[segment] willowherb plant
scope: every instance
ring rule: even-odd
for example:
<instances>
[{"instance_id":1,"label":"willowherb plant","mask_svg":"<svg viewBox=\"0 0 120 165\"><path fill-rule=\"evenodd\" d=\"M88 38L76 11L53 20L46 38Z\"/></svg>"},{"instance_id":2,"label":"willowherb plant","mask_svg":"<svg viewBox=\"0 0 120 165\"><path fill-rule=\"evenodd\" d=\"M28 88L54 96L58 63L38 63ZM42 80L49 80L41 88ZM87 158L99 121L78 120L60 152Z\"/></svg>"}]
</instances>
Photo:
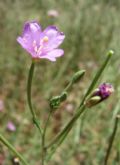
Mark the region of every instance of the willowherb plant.
<instances>
[{"instance_id":1,"label":"willowherb plant","mask_svg":"<svg viewBox=\"0 0 120 165\"><path fill-rule=\"evenodd\" d=\"M80 104L76 109L75 113L71 119L66 125L58 134L49 144L46 144L46 140L45 140L47 128L51 117L55 110L59 107L61 103L67 99L67 97L69 90L72 86L74 84L81 80L85 73L85 70L81 70L75 73L69 83L66 87L61 93L60 95L52 97L49 104L50 106L50 110L48 115L48 119L46 120L45 127L41 129L41 124L32 106L31 92L33 73L34 73L34 69L36 62L40 60L41 58L45 58L51 61L56 61L56 58L61 56L65 53L64 52L63 50L58 48L59 46L63 41L65 37L64 33L59 31L55 26L49 26L43 31L42 31L40 26L36 21L30 21L32 22L27 22L24 26L22 35L17 38L18 43L30 54L32 58L32 62L30 68L28 76L27 91L27 98L29 107L32 117L33 122L38 129L39 132L41 137L41 159L42 165L44 165L46 160L49 160L53 154L60 145L64 140L65 139L75 123L86 109L91 108L99 103L100 103L105 100L111 95L114 90L113 86L112 85L108 83L104 83L100 85L97 89L94 89L97 82L107 65L113 53L113 51L109 51L105 60L100 68L96 74L90 85L83 98L80 102ZM30 163L24 159L24 158L0 133L0 140L19 158L24 165L30 165ZM49 151L51 152L46 152Z\"/></svg>"}]
</instances>

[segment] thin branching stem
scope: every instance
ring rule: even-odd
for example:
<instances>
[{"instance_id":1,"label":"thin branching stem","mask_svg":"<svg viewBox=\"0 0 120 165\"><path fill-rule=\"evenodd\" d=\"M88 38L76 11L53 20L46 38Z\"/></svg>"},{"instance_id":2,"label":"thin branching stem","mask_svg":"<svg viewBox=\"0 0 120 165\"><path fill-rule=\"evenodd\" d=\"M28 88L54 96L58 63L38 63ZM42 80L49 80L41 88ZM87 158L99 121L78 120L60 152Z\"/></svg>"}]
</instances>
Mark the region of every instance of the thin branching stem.
<instances>
[{"instance_id":1,"label":"thin branching stem","mask_svg":"<svg viewBox=\"0 0 120 165\"><path fill-rule=\"evenodd\" d=\"M13 144L10 144L8 140L4 139L6 138L4 137L0 134L0 141L11 151L20 159L23 164L24 165L31 165L28 163L27 162L23 156L11 145Z\"/></svg>"},{"instance_id":2,"label":"thin branching stem","mask_svg":"<svg viewBox=\"0 0 120 165\"><path fill-rule=\"evenodd\" d=\"M111 50L110 50L107 55L107 56L105 60L98 71L97 72L90 85L82 100L80 104L80 106L83 104L86 98L90 93L93 89L98 81L101 75L106 67L112 56L114 52Z\"/></svg>"},{"instance_id":3,"label":"thin branching stem","mask_svg":"<svg viewBox=\"0 0 120 165\"><path fill-rule=\"evenodd\" d=\"M47 129L50 119L51 115L52 117L52 111L53 113L52 109L51 109L48 115L48 118L47 118L43 132L42 139L42 165L44 165L46 153L45 144L46 133Z\"/></svg>"},{"instance_id":4,"label":"thin branching stem","mask_svg":"<svg viewBox=\"0 0 120 165\"><path fill-rule=\"evenodd\" d=\"M92 81L85 94L81 102L80 103L79 107L81 107L84 103L84 102L88 96L94 88L99 79L107 65L111 58L114 52L113 52L111 49L108 53L106 58L101 66L95 75L95 76ZM84 123L85 115L83 119L82 117L82 122L81 119L79 120L78 121L75 132L75 141L77 145L78 141L80 135L81 127L83 124L82 125L83 121Z\"/></svg>"},{"instance_id":5,"label":"thin branching stem","mask_svg":"<svg viewBox=\"0 0 120 165\"><path fill-rule=\"evenodd\" d=\"M56 137L46 148L48 149L49 148L56 144L56 148L55 146L56 150L58 147L63 141L66 137L73 126L74 124L80 116L84 111L85 109L84 102L86 98L90 93L93 89L102 73L107 65L110 59L113 54L113 51L109 51L105 60L103 63L103 64L99 70L98 71L88 89L79 106L76 111L76 113L73 117L64 128ZM61 140L62 137L64 137L62 141Z\"/></svg>"},{"instance_id":6,"label":"thin branching stem","mask_svg":"<svg viewBox=\"0 0 120 165\"><path fill-rule=\"evenodd\" d=\"M58 140L62 138L64 135L65 133L67 135L68 134L76 120L77 120L84 111L85 109L85 105L84 105L80 107L79 111L77 111L77 112L73 117L64 128L58 135L59 136L55 136L57 137L45 148L50 148L50 147L58 142L59 144ZM60 144L62 143L61 141ZM67 134L66 133L67 131Z\"/></svg>"},{"instance_id":7,"label":"thin branching stem","mask_svg":"<svg viewBox=\"0 0 120 165\"><path fill-rule=\"evenodd\" d=\"M109 143L108 146L105 157L104 161L104 165L107 165L108 163L108 161L112 147L115 137L117 130L118 126L118 122L120 118L120 115L117 115L115 121L112 133L109 139Z\"/></svg>"},{"instance_id":8,"label":"thin branching stem","mask_svg":"<svg viewBox=\"0 0 120 165\"><path fill-rule=\"evenodd\" d=\"M34 110L33 109L31 99L31 91L32 81L34 70L35 65L34 62L32 62L29 72L27 86L27 98L30 111L32 115L33 121L36 126L38 129L41 136L42 136L42 130L40 126L40 124L36 116L36 114Z\"/></svg>"}]
</instances>

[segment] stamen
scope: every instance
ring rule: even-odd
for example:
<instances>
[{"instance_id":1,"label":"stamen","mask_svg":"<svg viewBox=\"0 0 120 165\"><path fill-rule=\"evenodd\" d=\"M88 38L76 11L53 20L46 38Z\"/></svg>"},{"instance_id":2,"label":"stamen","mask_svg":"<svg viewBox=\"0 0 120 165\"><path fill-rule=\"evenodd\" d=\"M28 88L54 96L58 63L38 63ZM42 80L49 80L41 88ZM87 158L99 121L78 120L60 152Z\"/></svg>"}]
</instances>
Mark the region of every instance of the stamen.
<instances>
[{"instance_id":1,"label":"stamen","mask_svg":"<svg viewBox=\"0 0 120 165\"><path fill-rule=\"evenodd\" d=\"M46 35L43 39L43 42L48 42L49 39Z\"/></svg>"},{"instance_id":2,"label":"stamen","mask_svg":"<svg viewBox=\"0 0 120 165\"><path fill-rule=\"evenodd\" d=\"M44 46L43 45L44 42L48 42L48 40L49 40L47 36L46 36L41 40L40 41L40 46L38 47L35 40L34 40L32 44L35 52L38 54L42 53L41 52L41 50Z\"/></svg>"},{"instance_id":3,"label":"stamen","mask_svg":"<svg viewBox=\"0 0 120 165\"><path fill-rule=\"evenodd\" d=\"M38 48L36 44L36 43L35 39L32 44L35 52L38 53Z\"/></svg>"},{"instance_id":4,"label":"stamen","mask_svg":"<svg viewBox=\"0 0 120 165\"><path fill-rule=\"evenodd\" d=\"M36 41L34 40L32 45L33 45L34 48L36 45Z\"/></svg>"},{"instance_id":5,"label":"stamen","mask_svg":"<svg viewBox=\"0 0 120 165\"><path fill-rule=\"evenodd\" d=\"M41 52L42 47L43 49L43 45L42 45L38 48L37 53L40 54Z\"/></svg>"},{"instance_id":6,"label":"stamen","mask_svg":"<svg viewBox=\"0 0 120 165\"><path fill-rule=\"evenodd\" d=\"M37 54L38 50L37 46L34 46L34 49Z\"/></svg>"}]
</instances>

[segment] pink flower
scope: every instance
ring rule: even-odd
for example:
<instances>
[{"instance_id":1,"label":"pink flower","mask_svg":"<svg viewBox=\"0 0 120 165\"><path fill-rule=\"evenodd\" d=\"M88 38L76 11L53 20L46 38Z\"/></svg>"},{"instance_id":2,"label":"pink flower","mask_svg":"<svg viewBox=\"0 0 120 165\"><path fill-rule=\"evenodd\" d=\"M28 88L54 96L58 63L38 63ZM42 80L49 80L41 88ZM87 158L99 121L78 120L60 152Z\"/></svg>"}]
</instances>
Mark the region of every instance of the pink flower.
<instances>
[{"instance_id":1,"label":"pink flower","mask_svg":"<svg viewBox=\"0 0 120 165\"><path fill-rule=\"evenodd\" d=\"M56 58L61 56L65 53L64 52L62 49L58 49L58 47L63 41L65 37L64 33L59 31L55 26L49 26L43 31L42 32L40 25L35 21L31 21L33 22L29 22L25 23L23 30L22 36L19 36L17 39L18 43L26 50L30 53L33 59L45 58L50 60L51 61L56 61Z\"/></svg>"},{"instance_id":2,"label":"pink flower","mask_svg":"<svg viewBox=\"0 0 120 165\"><path fill-rule=\"evenodd\" d=\"M9 121L7 125L7 130L11 131L12 132L16 131L16 127L13 122Z\"/></svg>"},{"instance_id":3,"label":"pink flower","mask_svg":"<svg viewBox=\"0 0 120 165\"><path fill-rule=\"evenodd\" d=\"M49 9L47 13L49 17L51 17L55 18L59 16L59 14L57 10L53 9L50 10Z\"/></svg>"}]
</instances>

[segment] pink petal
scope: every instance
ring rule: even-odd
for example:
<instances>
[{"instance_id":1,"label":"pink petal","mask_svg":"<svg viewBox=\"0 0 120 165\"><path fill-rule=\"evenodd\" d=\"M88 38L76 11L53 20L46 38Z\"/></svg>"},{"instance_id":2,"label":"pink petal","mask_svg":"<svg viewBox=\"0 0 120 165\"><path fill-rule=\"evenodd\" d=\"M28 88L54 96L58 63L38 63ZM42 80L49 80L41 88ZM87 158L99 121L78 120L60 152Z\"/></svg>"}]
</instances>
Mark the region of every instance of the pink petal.
<instances>
[{"instance_id":1,"label":"pink petal","mask_svg":"<svg viewBox=\"0 0 120 165\"><path fill-rule=\"evenodd\" d=\"M18 43L25 49L27 49L28 46L25 42L22 37L19 36L17 39Z\"/></svg>"},{"instance_id":2,"label":"pink petal","mask_svg":"<svg viewBox=\"0 0 120 165\"><path fill-rule=\"evenodd\" d=\"M41 58L45 58L48 59L52 61L56 61L56 58L62 56L64 53L65 52L61 49L55 49L47 53L45 54L47 55L43 55L39 57Z\"/></svg>"},{"instance_id":3,"label":"pink petal","mask_svg":"<svg viewBox=\"0 0 120 165\"><path fill-rule=\"evenodd\" d=\"M23 30L22 36L21 37L26 41L25 45L26 44L30 47L32 47L33 43L33 41L37 41L35 42L39 45L40 40L41 28L39 24L35 21L33 21L25 23Z\"/></svg>"},{"instance_id":4,"label":"pink petal","mask_svg":"<svg viewBox=\"0 0 120 165\"><path fill-rule=\"evenodd\" d=\"M17 40L20 45L29 53L30 53L33 58L37 57L36 56L36 54L34 50L33 51L33 47L31 47L31 43L29 43L28 39L26 42L22 37L18 37Z\"/></svg>"},{"instance_id":5,"label":"pink petal","mask_svg":"<svg viewBox=\"0 0 120 165\"><path fill-rule=\"evenodd\" d=\"M65 37L64 33L59 31L58 30L55 26L48 26L43 32L44 36L47 36L48 37L48 41L45 46L45 47L47 50L51 50L57 48L63 41Z\"/></svg>"},{"instance_id":6,"label":"pink petal","mask_svg":"<svg viewBox=\"0 0 120 165\"><path fill-rule=\"evenodd\" d=\"M30 35L28 34L39 32L37 31L41 32L41 26L36 22L38 21L32 21L30 22L26 22L23 29L23 36L27 34Z\"/></svg>"}]
</instances>

